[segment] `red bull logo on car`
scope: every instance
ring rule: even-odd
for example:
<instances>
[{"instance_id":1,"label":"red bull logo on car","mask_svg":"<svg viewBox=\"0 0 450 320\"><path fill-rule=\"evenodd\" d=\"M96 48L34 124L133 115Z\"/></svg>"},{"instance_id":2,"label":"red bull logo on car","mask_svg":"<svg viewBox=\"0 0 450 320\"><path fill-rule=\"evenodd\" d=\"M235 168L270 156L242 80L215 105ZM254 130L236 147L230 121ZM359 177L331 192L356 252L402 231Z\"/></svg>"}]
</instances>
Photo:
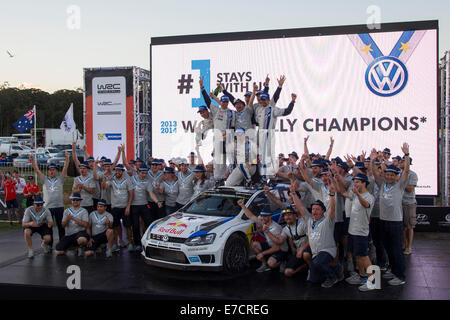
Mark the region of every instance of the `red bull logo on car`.
<instances>
[{"instance_id":1,"label":"red bull logo on car","mask_svg":"<svg viewBox=\"0 0 450 320\"><path fill-rule=\"evenodd\" d=\"M167 225L169 228L160 227L158 231L163 233L167 233L172 234L179 235L183 233L187 227L188 226L184 223L180 222L175 222L173 223L168 223ZM177 230L177 228L182 228L184 229Z\"/></svg>"}]
</instances>

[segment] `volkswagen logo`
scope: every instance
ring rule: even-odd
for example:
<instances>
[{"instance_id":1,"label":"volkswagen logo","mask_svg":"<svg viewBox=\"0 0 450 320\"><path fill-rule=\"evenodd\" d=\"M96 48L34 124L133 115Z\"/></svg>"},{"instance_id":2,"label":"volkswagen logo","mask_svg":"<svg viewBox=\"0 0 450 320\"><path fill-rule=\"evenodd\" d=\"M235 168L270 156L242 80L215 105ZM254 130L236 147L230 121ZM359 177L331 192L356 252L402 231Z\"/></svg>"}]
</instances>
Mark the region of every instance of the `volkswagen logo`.
<instances>
[{"instance_id":1,"label":"volkswagen logo","mask_svg":"<svg viewBox=\"0 0 450 320\"><path fill-rule=\"evenodd\" d=\"M167 242L169 239L168 235L164 235L162 238L162 241Z\"/></svg>"},{"instance_id":2,"label":"volkswagen logo","mask_svg":"<svg viewBox=\"0 0 450 320\"><path fill-rule=\"evenodd\" d=\"M404 64L398 59L394 57L380 57L376 59L368 66L365 77L366 84L371 91L375 94L384 97L392 96L400 92L406 85L408 78L408 73Z\"/></svg>"}]
</instances>

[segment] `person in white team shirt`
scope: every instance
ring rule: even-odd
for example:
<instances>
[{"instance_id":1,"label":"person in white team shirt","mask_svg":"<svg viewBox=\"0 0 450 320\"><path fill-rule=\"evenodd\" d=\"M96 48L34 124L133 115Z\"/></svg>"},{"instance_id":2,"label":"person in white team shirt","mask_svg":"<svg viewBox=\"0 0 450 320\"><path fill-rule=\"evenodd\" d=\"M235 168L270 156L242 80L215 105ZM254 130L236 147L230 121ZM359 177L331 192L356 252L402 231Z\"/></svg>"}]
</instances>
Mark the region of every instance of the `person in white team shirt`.
<instances>
[{"instance_id":1,"label":"person in white team shirt","mask_svg":"<svg viewBox=\"0 0 450 320\"><path fill-rule=\"evenodd\" d=\"M257 254L256 258L263 264L255 271L260 272L264 272L279 267L282 262L286 260L288 251L288 247L287 243L279 240L279 238L282 233L282 228L279 224L272 220L272 211L268 208L263 208L259 216L260 217L255 216L251 210L246 207L243 199L239 199L237 203L242 209L245 215L257 225L258 229L262 230L266 237L266 242L252 241L251 244L252 250Z\"/></svg>"},{"instance_id":2,"label":"person in white team shirt","mask_svg":"<svg viewBox=\"0 0 450 320\"><path fill-rule=\"evenodd\" d=\"M46 209L49 209L56 222L58 229L59 241L64 237L65 231L62 225L62 220L64 212L63 189L64 182L67 176L67 171L70 159L68 152L65 152L65 162L61 173L59 176L56 164L50 164L47 169L47 177L42 173L38 167L33 155L30 155L30 160L32 164L33 168L37 175L39 181L41 182L43 191L43 199ZM52 240L49 245L52 247L53 237L52 235Z\"/></svg>"},{"instance_id":3,"label":"person in white team shirt","mask_svg":"<svg viewBox=\"0 0 450 320\"><path fill-rule=\"evenodd\" d=\"M338 192L342 194L343 196L352 200L349 228L348 250L352 252L353 256L356 257L356 264L360 274L356 274L346 279L347 283L361 285L358 289L361 291L365 291L372 290L374 287L367 285L368 278L367 280L366 270L372 264L368 255L370 222L370 217L375 201L374 196L368 192L367 187L369 183L369 179L365 174L359 173L353 179L354 186L350 192L347 191L338 184Z\"/></svg>"},{"instance_id":4,"label":"person in white team shirt","mask_svg":"<svg viewBox=\"0 0 450 320\"><path fill-rule=\"evenodd\" d=\"M45 253L49 253L51 248L49 244L52 239L52 233L53 219L49 210L43 207L44 202L41 197L35 197L33 204L33 206L28 207L25 211L24 216L22 222L22 226L24 229L24 236L28 249L28 258L33 258L34 255L32 247L32 235L37 232L41 236L42 240L41 245Z\"/></svg>"},{"instance_id":5,"label":"person in white team shirt","mask_svg":"<svg viewBox=\"0 0 450 320\"><path fill-rule=\"evenodd\" d=\"M105 190L111 190L111 198L112 214L114 218L113 226L114 228L114 244L113 251L118 251L117 243L117 239L120 239L120 246L125 247L126 246L122 238L121 218L123 222L123 225L126 229L126 233L128 244L128 250L133 252L134 248L132 241L132 222L130 214L131 212L131 204L134 198L134 192L135 186L131 180L124 173L125 169L122 164L119 164L114 168L115 172L115 176L111 179L104 178L102 182L102 188Z\"/></svg>"},{"instance_id":6,"label":"person in white team shirt","mask_svg":"<svg viewBox=\"0 0 450 320\"><path fill-rule=\"evenodd\" d=\"M315 283L322 282L321 286L325 288L329 288L339 281L343 280L342 265L332 266L332 263L337 254L336 242L334 240L335 203L335 188L334 183L329 185L329 191L330 205L328 211L322 201L318 200L312 203L311 210L311 215L306 209L295 192L296 188L295 184L291 184L290 188L293 199L297 209L301 216L306 221L308 228L307 232L312 255L312 259L310 259L310 254L305 252L303 257L309 264L310 272L308 276L308 281Z\"/></svg>"},{"instance_id":7,"label":"person in white team shirt","mask_svg":"<svg viewBox=\"0 0 450 320\"><path fill-rule=\"evenodd\" d=\"M81 205L82 198L80 193L73 193L73 195L69 197L73 205L64 211L62 225L65 229L65 235L56 246L56 255L64 255L67 250L72 246L78 246L78 256L84 256L84 248L89 240L90 238L86 230L89 224L89 214L86 209L82 208Z\"/></svg>"},{"instance_id":8,"label":"person in white team shirt","mask_svg":"<svg viewBox=\"0 0 450 320\"><path fill-rule=\"evenodd\" d=\"M112 249L114 233L112 227L113 221L113 217L110 213L106 211L107 205L106 201L104 199L100 199L97 204L97 210L90 213L89 218L89 227L87 228L87 232L91 238L87 244L85 256L93 256L99 246L103 244L107 244L106 255L107 259L108 258L112 257Z\"/></svg>"},{"instance_id":9,"label":"person in white team shirt","mask_svg":"<svg viewBox=\"0 0 450 320\"><path fill-rule=\"evenodd\" d=\"M80 164L80 175L74 179L72 190L73 193L80 193L83 200L82 201L81 206L89 212L93 211L93 197L96 187L94 176L90 172L90 166L86 161Z\"/></svg>"}]
</instances>

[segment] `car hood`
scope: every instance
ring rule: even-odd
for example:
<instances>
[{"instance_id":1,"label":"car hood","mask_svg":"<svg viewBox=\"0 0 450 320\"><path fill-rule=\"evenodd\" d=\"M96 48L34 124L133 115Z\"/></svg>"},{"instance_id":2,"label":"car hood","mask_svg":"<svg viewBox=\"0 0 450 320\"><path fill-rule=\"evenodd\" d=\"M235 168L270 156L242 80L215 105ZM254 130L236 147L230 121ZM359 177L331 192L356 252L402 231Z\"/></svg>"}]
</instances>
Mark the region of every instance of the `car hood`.
<instances>
[{"instance_id":1,"label":"car hood","mask_svg":"<svg viewBox=\"0 0 450 320\"><path fill-rule=\"evenodd\" d=\"M206 234L213 229L235 218L236 217L223 217L205 216L181 213L175 213L162 219L161 219L151 226L150 231L151 233L160 235L179 238L189 238L201 235Z\"/></svg>"}]
</instances>

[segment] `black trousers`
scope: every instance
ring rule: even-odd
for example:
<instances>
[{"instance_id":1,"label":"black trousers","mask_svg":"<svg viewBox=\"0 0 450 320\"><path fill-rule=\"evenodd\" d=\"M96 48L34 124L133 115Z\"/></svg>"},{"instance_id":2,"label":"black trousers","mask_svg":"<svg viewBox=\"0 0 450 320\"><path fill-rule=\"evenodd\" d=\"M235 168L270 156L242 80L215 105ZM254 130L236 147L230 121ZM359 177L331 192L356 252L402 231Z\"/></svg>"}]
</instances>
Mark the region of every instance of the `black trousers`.
<instances>
[{"instance_id":1,"label":"black trousers","mask_svg":"<svg viewBox=\"0 0 450 320\"><path fill-rule=\"evenodd\" d=\"M158 203L152 202L150 202L151 212L151 216L152 214L153 221L164 217L166 216L165 207L165 205L163 205L160 209L157 204Z\"/></svg>"},{"instance_id":2,"label":"black trousers","mask_svg":"<svg viewBox=\"0 0 450 320\"><path fill-rule=\"evenodd\" d=\"M130 211L132 222L133 240L135 246L141 245L141 239L142 235L140 231L140 216L144 222L145 230L147 229L154 220L151 213L151 210L148 205L133 205L130 207Z\"/></svg>"},{"instance_id":3,"label":"black trousers","mask_svg":"<svg viewBox=\"0 0 450 320\"><path fill-rule=\"evenodd\" d=\"M58 229L58 233L59 241L60 241L64 238L65 234L65 230L62 226L62 222L64 211L64 207L60 207L56 208L49 208L50 213L51 211L52 216L56 222L57 227ZM49 244L51 248L53 245L53 235L52 233L52 238Z\"/></svg>"}]
</instances>

